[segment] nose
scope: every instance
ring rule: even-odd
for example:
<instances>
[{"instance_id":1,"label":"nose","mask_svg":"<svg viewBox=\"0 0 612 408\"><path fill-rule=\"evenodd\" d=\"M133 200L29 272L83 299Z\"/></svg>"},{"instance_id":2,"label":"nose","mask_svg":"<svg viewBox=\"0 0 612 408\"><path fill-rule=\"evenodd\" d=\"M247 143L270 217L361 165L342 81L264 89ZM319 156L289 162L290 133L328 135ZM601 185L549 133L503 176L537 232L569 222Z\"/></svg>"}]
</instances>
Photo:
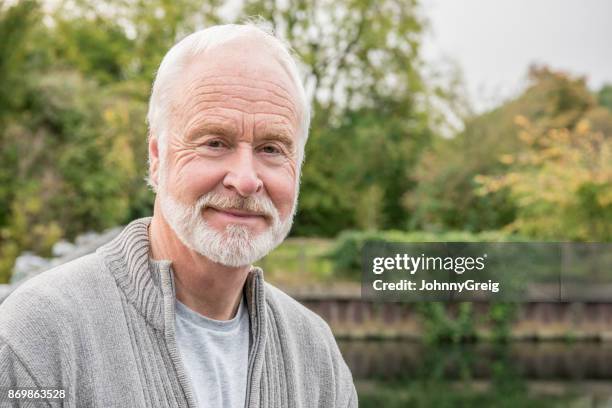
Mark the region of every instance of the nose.
<instances>
[{"instance_id":1,"label":"nose","mask_svg":"<svg viewBox=\"0 0 612 408\"><path fill-rule=\"evenodd\" d=\"M233 190L242 197L247 197L258 193L263 187L263 182L259 177L254 166L254 159L252 150L250 146L240 146L236 151L234 159L229 163L230 167L223 181L223 185L227 188Z\"/></svg>"}]
</instances>

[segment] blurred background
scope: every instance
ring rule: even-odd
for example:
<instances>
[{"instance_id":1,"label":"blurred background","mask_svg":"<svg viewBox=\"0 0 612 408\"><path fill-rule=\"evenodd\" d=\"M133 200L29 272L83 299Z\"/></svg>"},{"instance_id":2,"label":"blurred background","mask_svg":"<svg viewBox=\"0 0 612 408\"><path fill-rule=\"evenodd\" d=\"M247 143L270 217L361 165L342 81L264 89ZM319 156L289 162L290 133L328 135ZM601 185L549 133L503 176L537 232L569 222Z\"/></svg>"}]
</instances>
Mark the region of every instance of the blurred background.
<instances>
[{"instance_id":1,"label":"blurred background","mask_svg":"<svg viewBox=\"0 0 612 408\"><path fill-rule=\"evenodd\" d=\"M152 214L153 197L145 182L147 154L145 113L153 75L165 52L185 34L211 25L259 15L290 43L302 61L303 76L314 112L302 178L299 209L290 239L261 262L267 278L325 317L332 327L358 386L361 406L568 406L577 407L612 406L612 305L605 302L500 304L473 303L373 304L361 301L359 292L361 248L367 239L401 242L466 241L470 242L539 241L611 242L612 234L612 30L612 3L607 1L407 0L270 0L202 0L0 1L0 283L15 284L25 276L94 249L132 219Z\"/></svg>"}]
</instances>

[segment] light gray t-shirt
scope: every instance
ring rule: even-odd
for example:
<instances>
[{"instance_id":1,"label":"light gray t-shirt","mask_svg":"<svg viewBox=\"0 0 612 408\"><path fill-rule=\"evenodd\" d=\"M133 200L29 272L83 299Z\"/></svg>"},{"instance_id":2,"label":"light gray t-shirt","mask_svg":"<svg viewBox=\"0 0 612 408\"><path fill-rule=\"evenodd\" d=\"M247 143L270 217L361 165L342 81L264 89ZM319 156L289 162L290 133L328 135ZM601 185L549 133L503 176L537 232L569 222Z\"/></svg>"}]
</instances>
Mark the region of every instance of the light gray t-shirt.
<instances>
[{"instance_id":1,"label":"light gray t-shirt","mask_svg":"<svg viewBox=\"0 0 612 408\"><path fill-rule=\"evenodd\" d=\"M230 320L222 321L208 318L192 310L176 299L176 337L179 351L192 385L199 408L243 408L245 404L247 377L248 358L250 345L250 321L245 301L243 297L235 317Z\"/></svg>"}]
</instances>

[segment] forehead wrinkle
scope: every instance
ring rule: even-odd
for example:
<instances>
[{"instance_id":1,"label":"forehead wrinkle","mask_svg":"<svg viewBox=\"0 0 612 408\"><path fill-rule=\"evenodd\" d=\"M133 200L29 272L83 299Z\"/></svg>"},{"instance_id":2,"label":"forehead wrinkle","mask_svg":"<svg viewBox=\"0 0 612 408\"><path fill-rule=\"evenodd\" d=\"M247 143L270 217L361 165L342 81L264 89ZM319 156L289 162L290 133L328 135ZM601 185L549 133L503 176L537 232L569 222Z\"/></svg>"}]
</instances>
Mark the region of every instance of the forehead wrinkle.
<instances>
[{"instance_id":1,"label":"forehead wrinkle","mask_svg":"<svg viewBox=\"0 0 612 408\"><path fill-rule=\"evenodd\" d=\"M182 98L182 103L174 105L172 110L179 116L183 118L191 116L195 116L194 110L199 110L199 106L203 103L219 102L222 103L224 98L229 97L226 93L208 90L212 86L200 83L195 84L191 87L194 91L202 89L194 95L186 98ZM299 117L296 111L296 108L292 101L276 93L255 86L239 85L225 85L225 87L239 87L258 90L263 93L269 92L276 96L283 101L287 102L287 105L271 101L258 98L250 98L232 95L228 98L241 99L248 103L256 102L265 103L275 106L290 113L289 115L284 115L293 123L291 116L299 123ZM206 98L202 99L201 96L209 96ZM216 87L224 87L222 86L216 85ZM260 113L259 111L251 113Z\"/></svg>"},{"instance_id":2,"label":"forehead wrinkle","mask_svg":"<svg viewBox=\"0 0 612 408\"><path fill-rule=\"evenodd\" d=\"M223 92L223 90L216 90L212 90L200 91L194 94L193 97L201 96L214 95L218 95L223 98L224 97L247 100L251 102L269 102L272 100L277 102L271 102L279 106L282 106L290 110L297 116L294 103L289 99L283 97L277 94L272 93L271 97L267 98L266 97L268 93L267 91L260 90L261 95L246 96L242 93L230 92ZM254 87L251 89L255 89L259 90L260 89Z\"/></svg>"},{"instance_id":3,"label":"forehead wrinkle","mask_svg":"<svg viewBox=\"0 0 612 408\"><path fill-rule=\"evenodd\" d=\"M233 118L213 113L209 113L201 116L193 116L193 119L186 124L185 129L185 137L192 136L192 133L196 133L209 127L213 127L226 128L230 133L235 134L239 133L239 127L237 126L235 118ZM207 111L205 110L201 112Z\"/></svg>"},{"instance_id":4,"label":"forehead wrinkle","mask_svg":"<svg viewBox=\"0 0 612 408\"><path fill-rule=\"evenodd\" d=\"M261 86L253 85L232 83L230 84L223 83L207 82L206 79L202 81L192 81L186 85L183 89L182 95L190 95L197 96L209 94L218 94L221 96L226 96L226 94L232 91L237 91L236 88L240 89L241 88L256 90L263 94L268 93L287 102L293 111L296 103L292 98L291 94L289 93L281 87L277 88L283 91L285 95L274 90L263 88ZM257 80L260 82L267 82L273 85L273 82ZM177 105L184 105L179 102ZM178 99L185 99L179 97ZM297 116L296 112L293 113Z\"/></svg>"},{"instance_id":5,"label":"forehead wrinkle","mask_svg":"<svg viewBox=\"0 0 612 408\"><path fill-rule=\"evenodd\" d=\"M254 126L256 131L266 132L269 131L275 132L279 130L291 137L292 133L292 128L291 124L278 118L268 119L261 118L255 121Z\"/></svg>"},{"instance_id":6,"label":"forehead wrinkle","mask_svg":"<svg viewBox=\"0 0 612 408\"><path fill-rule=\"evenodd\" d=\"M242 115L241 116L242 122L242 126L243 132L247 129L246 120L248 115L244 114ZM252 123L252 119L251 117L251 121Z\"/></svg>"},{"instance_id":7,"label":"forehead wrinkle","mask_svg":"<svg viewBox=\"0 0 612 408\"><path fill-rule=\"evenodd\" d=\"M271 105L280 109L284 111L288 111L290 115L286 116L293 116L297 118L294 110L287 106L283 104L281 104L267 100L253 99L237 96L230 96L229 99L233 100L242 101L246 103L255 108L256 107L252 105ZM206 102L210 103L215 102L218 100L213 98L214 99L203 99L198 102ZM218 106L221 108L224 106ZM253 112L248 112L249 113L255 113ZM247 111L243 111L246 113Z\"/></svg>"},{"instance_id":8,"label":"forehead wrinkle","mask_svg":"<svg viewBox=\"0 0 612 408\"><path fill-rule=\"evenodd\" d=\"M200 123L210 117L215 117L226 122L230 121L234 122L234 126L235 128L236 119L222 113L214 112L220 109L229 109L219 106L201 107L202 101L194 101L189 97L182 106L173 108L174 116L177 120L176 128L180 130L180 134L185 134Z\"/></svg>"},{"instance_id":9,"label":"forehead wrinkle","mask_svg":"<svg viewBox=\"0 0 612 408\"><path fill-rule=\"evenodd\" d=\"M290 109L282 105L274 104L273 102L265 101L259 101L257 104L276 106L280 108L280 112L270 112L270 110L263 107L252 111L248 111L244 110L239 107L217 106L212 106L202 109L200 104L217 101L203 100L198 100L181 110L182 119L186 121L183 127L183 132L187 131L191 123L198 120L198 117L204 112L217 109L237 112L243 115L247 114L252 115L258 115L263 114L268 115L272 115L284 118L290 125L297 121L294 112ZM252 102L248 99L236 98L234 99L241 99L248 103ZM217 114L218 117L225 118L225 115ZM253 109L260 107L258 106L253 106ZM231 120L237 121L235 118ZM231 119L229 116L227 119Z\"/></svg>"},{"instance_id":10,"label":"forehead wrinkle","mask_svg":"<svg viewBox=\"0 0 612 408\"><path fill-rule=\"evenodd\" d=\"M273 91L256 86L252 86L244 84L198 84L200 85L192 88L193 97L212 95L218 95L222 97L227 96L238 99L241 98L247 100L246 96L228 95L222 88L226 88L231 91L235 88L244 88L256 90L263 94L269 93L286 102L287 104L286 108L290 109L295 116L298 117L295 107L295 104L293 100L277 93ZM249 101L259 101L263 98L254 97ZM277 104L279 106L283 105Z\"/></svg>"},{"instance_id":11,"label":"forehead wrinkle","mask_svg":"<svg viewBox=\"0 0 612 408\"><path fill-rule=\"evenodd\" d=\"M237 84L235 80L250 80L255 81L258 83L265 83L271 85L279 91L285 94L286 99L290 99L294 96L286 88L286 87L276 82L269 80L261 78L248 78L244 76L227 74L209 74L215 71L208 71L203 71L200 75L200 80L192 81L193 84L197 86L198 84L209 79L216 79L220 80L220 85L237 85L250 86L245 84ZM232 80L228 83L223 83L223 79Z\"/></svg>"},{"instance_id":12,"label":"forehead wrinkle","mask_svg":"<svg viewBox=\"0 0 612 408\"><path fill-rule=\"evenodd\" d=\"M207 71L201 73L199 78L188 82L183 88L182 94L185 95L195 91L201 88L212 87L239 87L257 89L264 92L268 92L287 101L294 111L295 117L300 117L294 109L299 103L299 99L298 94L294 95L283 86L273 81L259 78L246 78L242 76L236 75L221 74L204 76ZM249 79L258 83L265 83L273 86L274 90L270 89L266 89L256 85L240 84L235 82L238 80L244 80ZM207 83L210 79L215 80L219 80L219 82ZM228 83L224 83L223 79L231 79L232 81ZM295 88L295 84L291 81L291 88Z\"/></svg>"},{"instance_id":13,"label":"forehead wrinkle","mask_svg":"<svg viewBox=\"0 0 612 408\"><path fill-rule=\"evenodd\" d=\"M210 110L219 109L236 112L242 115L254 115L252 116L262 115L277 116L275 117L283 118L291 125L293 118L282 113L272 113L268 111L257 111L250 113L237 108L228 107L224 107L214 106L202 111ZM228 117L227 118L232 120L235 123L237 123L237 119ZM226 118L226 115L221 117Z\"/></svg>"},{"instance_id":14,"label":"forehead wrinkle","mask_svg":"<svg viewBox=\"0 0 612 408\"><path fill-rule=\"evenodd\" d=\"M196 102L204 101L205 102L213 102L218 101L224 99L234 99L243 100L248 102L265 103L269 103L292 111L292 113L295 113L292 104L282 104L277 102L273 102L268 99L256 97L249 97L242 95L234 95L228 94L218 91L204 91L192 95L190 99L193 99L194 97L209 96L217 96L220 98L206 98ZM288 101L284 99L282 101Z\"/></svg>"}]
</instances>

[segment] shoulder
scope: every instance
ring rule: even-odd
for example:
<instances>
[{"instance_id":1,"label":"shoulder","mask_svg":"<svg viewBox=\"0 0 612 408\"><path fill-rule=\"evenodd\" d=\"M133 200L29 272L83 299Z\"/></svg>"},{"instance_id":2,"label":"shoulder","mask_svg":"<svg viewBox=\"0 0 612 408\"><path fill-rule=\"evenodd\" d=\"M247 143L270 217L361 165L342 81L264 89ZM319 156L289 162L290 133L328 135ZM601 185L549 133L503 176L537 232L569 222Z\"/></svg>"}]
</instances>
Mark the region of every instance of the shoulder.
<instances>
[{"instance_id":1,"label":"shoulder","mask_svg":"<svg viewBox=\"0 0 612 408\"><path fill-rule=\"evenodd\" d=\"M24 282L0 304L0 338L16 350L54 347L54 340L61 339L64 345L74 332L80 321L87 318L88 310L104 301L106 291L110 288L109 281L112 277L104 271L98 255L93 253L46 271Z\"/></svg>"},{"instance_id":2,"label":"shoulder","mask_svg":"<svg viewBox=\"0 0 612 408\"><path fill-rule=\"evenodd\" d=\"M0 366L18 378L26 378L20 372L27 373L45 381L46 385L59 385L62 381L63 369L68 359L77 354L80 322L88 315L85 305L100 295L101 265L96 254L90 254L44 272L24 282L0 304Z\"/></svg>"},{"instance_id":3,"label":"shoulder","mask_svg":"<svg viewBox=\"0 0 612 408\"><path fill-rule=\"evenodd\" d=\"M44 306L53 306L54 311L67 307L72 308L75 302L77 302L90 292L94 293L103 282L104 278L103 266L97 254L92 253L45 271L21 284L0 305L0 328L6 314L18 313L22 316L29 315L36 311L45 312Z\"/></svg>"}]
</instances>

